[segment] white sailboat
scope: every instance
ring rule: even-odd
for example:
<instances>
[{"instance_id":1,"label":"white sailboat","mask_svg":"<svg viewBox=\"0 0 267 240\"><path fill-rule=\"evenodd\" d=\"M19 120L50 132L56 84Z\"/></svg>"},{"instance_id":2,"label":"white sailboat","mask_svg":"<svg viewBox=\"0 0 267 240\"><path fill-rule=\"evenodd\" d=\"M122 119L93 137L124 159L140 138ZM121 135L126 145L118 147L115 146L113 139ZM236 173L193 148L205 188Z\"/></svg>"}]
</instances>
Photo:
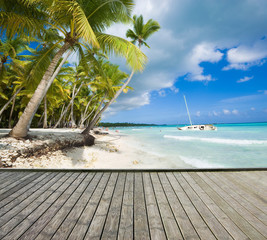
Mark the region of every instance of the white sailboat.
<instances>
[{"instance_id":1,"label":"white sailboat","mask_svg":"<svg viewBox=\"0 0 267 240\"><path fill-rule=\"evenodd\" d=\"M209 124L197 125L193 125L191 119L189 111L187 104L187 103L185 95L184 94L185 106L186 104L187 113L189 118L190 126L179 127L178 130L197 130L195 131L202 130L217 130L217 127L213 126L215 125Z\"/></svg>"}]
</instances>

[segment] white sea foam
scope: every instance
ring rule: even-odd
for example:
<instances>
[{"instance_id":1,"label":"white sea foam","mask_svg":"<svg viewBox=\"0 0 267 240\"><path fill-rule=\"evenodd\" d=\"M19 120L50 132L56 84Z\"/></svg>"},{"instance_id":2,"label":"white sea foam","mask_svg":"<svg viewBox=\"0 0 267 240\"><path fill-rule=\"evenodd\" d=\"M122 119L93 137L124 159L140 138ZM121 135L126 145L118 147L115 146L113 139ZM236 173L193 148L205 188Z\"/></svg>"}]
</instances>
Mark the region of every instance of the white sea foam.
<instances>
[{"instance_id":1,"label":"white sea foam","mask_svg":"<svg viewBox=\"0 0 267 240\"><path fill-rule=\"evenodd\" d=\"M141 131L143 129L132 129L132 131Z\"/></svg>"},{"instance_id":2,"label":"white sea foam","mask_svg":"<svg viewBox=\"0 0 267 240\"><path fill-rule=\"evenodd\" d=\"M197 168L221 168L225 167L224 165L213 163L207 162L206 160L202 159L192 158L181 156L179 156L181 160L187 164Z\"/></svg>"},{"instance_id":3,"label":"white sea foam","mask_svg":"<svg viewBox=\"0 0 267 240\"><path fill-rule=\"evenodd\" d=\"M267 144L267 140L249 140L243 139L245 140L239 139L232 139L214 138L206 138L198 137L184 136L180 136L164 135L164 138L170 138L175 139L181 141L200 141L205 142L222 144L235 145L260 145Z\"/></svg>"}]
</instances>

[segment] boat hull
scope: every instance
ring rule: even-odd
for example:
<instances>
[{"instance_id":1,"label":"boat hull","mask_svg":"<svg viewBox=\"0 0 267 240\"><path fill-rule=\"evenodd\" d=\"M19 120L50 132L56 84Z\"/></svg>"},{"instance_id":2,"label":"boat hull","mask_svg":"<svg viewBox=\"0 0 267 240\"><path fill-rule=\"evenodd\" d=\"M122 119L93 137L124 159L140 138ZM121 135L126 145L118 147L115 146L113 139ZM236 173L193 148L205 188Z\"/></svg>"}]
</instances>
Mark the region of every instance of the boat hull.
<instances>
[{"instance_id":1,"label":"boat hull","mask_svg":"<svg viewBox=\"0 0 267 240\"><path fill-rule=\"evenodd\" d=\"M212 125L208 124L209 125L193 125L181 127L178 128L178 130L182 130L197 131L206 131L204 130L212 131L217 130L217 127L216 127Z\"/></svg>"}]
</instances>

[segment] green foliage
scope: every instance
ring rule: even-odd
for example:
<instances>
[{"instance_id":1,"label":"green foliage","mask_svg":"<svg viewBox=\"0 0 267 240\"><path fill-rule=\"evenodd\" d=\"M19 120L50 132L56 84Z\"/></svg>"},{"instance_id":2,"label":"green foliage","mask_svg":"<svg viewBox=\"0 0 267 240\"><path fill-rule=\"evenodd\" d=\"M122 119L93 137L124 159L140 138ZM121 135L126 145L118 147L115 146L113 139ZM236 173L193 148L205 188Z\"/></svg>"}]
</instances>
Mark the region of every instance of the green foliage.
<instances>
[{"instance_id":1,"label":"green foliage","mask_svg":"<svg viewBox=\"0 0 267 240\"><path fill-rule=\"evenodd\" d=\"M16 103L14 109L12 122L13 126L17 122L57 53L65 43L69 43L69 51L75 52L79 58L76 64L65 63L59 72L46 94L47 108L43 100L34 117L32 126L41 126L45 108L48 114L48 121L50 126L55 124L70 101L74 90L80 87L80 91L74 99L73 107L74 117L78 124L83 118L89 123L100 106L111 100L127 79L128 74L120 70L118 66L106 61L112 55L123 57L130 68L134 71L142 71L148 59L141 50L131 42L122 38L105 33L108 27L115 23L128 23L132 21L131 14L134 4L133 0L21 0L0 0L0 32L1 36L0 45L0 127L7 127L12 105L10 99ZM158 30L155 21L150 20L143 27L142 37L145 41L152 33ZM61 127L66 126L71 117L69 109L62 119ZM34 49L30 49L30 44L34 42L39 45ZM144 21L134 16L134 21L139 22ZM140 22L135 30L140 33L140 25ZM132 87L128 87L123 91L126 93ZM58 67L62 59L57 63ZM142 44L146 44L143 40Z\"/></svg>"}]
</instances>

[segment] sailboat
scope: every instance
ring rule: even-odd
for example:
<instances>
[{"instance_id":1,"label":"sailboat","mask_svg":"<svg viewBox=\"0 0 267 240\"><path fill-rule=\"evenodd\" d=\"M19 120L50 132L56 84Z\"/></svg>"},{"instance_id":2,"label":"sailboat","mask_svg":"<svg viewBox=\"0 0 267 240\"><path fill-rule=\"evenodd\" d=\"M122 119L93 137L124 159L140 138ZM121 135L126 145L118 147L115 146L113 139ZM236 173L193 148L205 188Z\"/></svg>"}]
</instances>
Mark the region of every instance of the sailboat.
<instances>
[{"instance_id":1,"label":"sailboat","mask_svg":"<svg viewBox=\"0 0 267 240\"><path fill-rule=\"evenodd\" d=\"M213 126L215 125L209 124L197 125L193 125L191 119L189 111L187 104L186 98L184 94L184 98L186 107L189 120L190 124L190 126L178 127L178 130L197 130L195 131L202 130L217 130L217 127Z\"/></svg>"}]
</instances>

